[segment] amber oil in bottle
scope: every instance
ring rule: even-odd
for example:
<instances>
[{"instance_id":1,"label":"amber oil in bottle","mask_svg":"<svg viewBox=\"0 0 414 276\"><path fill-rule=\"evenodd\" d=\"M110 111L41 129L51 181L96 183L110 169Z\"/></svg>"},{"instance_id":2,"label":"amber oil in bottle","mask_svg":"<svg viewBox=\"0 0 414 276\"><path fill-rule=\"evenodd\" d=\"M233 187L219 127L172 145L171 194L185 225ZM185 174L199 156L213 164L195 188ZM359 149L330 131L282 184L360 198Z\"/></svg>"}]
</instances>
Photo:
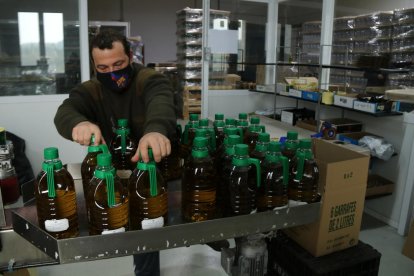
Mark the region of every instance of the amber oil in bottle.
<instances>
[{"instance_id":1,"label":"amber oil in bottle","mask_svg":"<svg viewBox=\"0 0 414 276\"><path fill-rule=\"evenodd\" d=\"M76 195L74 181L71 175L62 165L57 148L54 147L44 148L44 161L42 165L42 170L38 175L35 182L35 195L39 226L44 230L57 239L62 239L75 237L79 235Z\"/></svg>"},{"instance_id":2,"label":"amber oil in bottle","mask_svg":"<svg viewBox=\"0 0 414 276\"><path fill-rule=\"evenodd\" d=\"M167 186L153 159L152 149L148 149L150 161L146 164L142 160L138 161L137 166L131 175L128 186L130 201L130 226L131 230L142 230L162 227L167 223L168 215L168 209Z\"/></svg>"},{"instance_id":3,"label":"amber oil in bottle","mask_svg":"<svg viewBox=\"0 0 414 276\"><path fill-rule=\"evenodd\" d=\"M102 153L97 156L98 163L93 176L90 182L88 189L87 198L89 226L89 231L90 235L110 234L111 233L124 232L128 230L129 203L128 192L127 188L123 186L120 180L116 175L115 170L111 162L111 155Z\"/></svg>"},{"instance_id":4,"label":"amber oil in bottle","mask_svg":"<svg viewBox=\"0 0 414 276\"><path fill-rule=\"evenodd\" d=\"M192 222L208 220L214 218L216 207L216 171L214 165L213 160L209 154L208 145L208 139L204 137L196 137L193 142L193 147L191 155L185 165L182 180L182 213L185 221Z\"/></svg>"}]
</instances>

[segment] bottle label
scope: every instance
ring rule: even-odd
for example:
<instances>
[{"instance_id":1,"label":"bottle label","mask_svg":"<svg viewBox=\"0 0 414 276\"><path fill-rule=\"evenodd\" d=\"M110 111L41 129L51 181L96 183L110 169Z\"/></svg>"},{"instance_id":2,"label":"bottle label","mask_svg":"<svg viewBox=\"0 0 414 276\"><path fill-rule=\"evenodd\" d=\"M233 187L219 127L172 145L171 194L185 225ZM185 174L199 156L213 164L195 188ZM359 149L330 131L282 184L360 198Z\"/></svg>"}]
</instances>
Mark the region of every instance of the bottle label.
<instances>
[{"instance_id":1,"label":"bottle label","mask_svg":"<svg viewBox=\"0 0 414 276\"><path fill-rule=\"evenodd\" d=\"M257 213L257 208L253 209L250 213L250 214L254 214Z\"/></svg>"},{"instance_id":2,"label":"bottle label","mask_svg":"<svg viewBox=\"0 0 414 276\"><path fill-rule=\"evenodd\" d=\"M46 231L51 232L61 232L67 230L69 227L69 220L65 218L63 219L59 219L45 220L45 227Z\"/></svg>"},{"instance_id":3,"label":"bottle label","mask_svg":"<svg viewBox=\"0 0 414 276\"><path fill-rule=\"evenodd\" d=\"M130 170L117 170L117 172L116 172L118 177L122 179L128 179L132 173L132 171Z\"/></svg>"},{"instance_id":4,"label":"bottle label","mask_svg":"<svg viewBox=\"0 0 414 276\"><path fill-rule=\"evenodd\" d=\"M143 230L156 228L160 228L164 226L164 217L157 217L159 218L151 219L143 219L145 220L141 221L141 225Z\"/></svg>"},{"instance_id":5,"label":"bottle label","mask_svg":"<svg viewBox=\"0 0 414 276\"><path fill-rule=\"evenodd\" d=\"M106 230L103 230L101 234L103 235L116 233L120 233L125 232L125 228L123 227L119 228L110 230L104 229Z\"/></svg>"}]
</instances>

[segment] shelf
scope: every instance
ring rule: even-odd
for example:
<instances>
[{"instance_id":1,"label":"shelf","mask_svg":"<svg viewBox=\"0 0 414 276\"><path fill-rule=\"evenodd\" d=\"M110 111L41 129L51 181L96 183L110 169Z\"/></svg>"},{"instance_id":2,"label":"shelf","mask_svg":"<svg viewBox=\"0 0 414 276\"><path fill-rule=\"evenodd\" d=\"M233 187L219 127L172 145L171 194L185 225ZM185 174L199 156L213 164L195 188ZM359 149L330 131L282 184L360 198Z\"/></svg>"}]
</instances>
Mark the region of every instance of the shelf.
<instances>
[{"instance_id":1,"label":"shelf","mask_svg":"<svg viewBox=\"0 0 414 276\"><path fill-rule=\"evenodd\" d=\"M255 90L248 90L251 92L269 94L292 99L297 100L314 103L315 104L319 104L323 106L326 106L333 107L345 110L351 111L377 117L397 116L403 115L403 113L401 112L391 112L371 113L362 111L350 108L334 105L328 105L310 100L302 98L295 97L278 94L274 92L261 91Z\"/></svg>"},{"instance_id":2,"label":"shelf","mask_svg":"<svg viewBox=\"0 0 414 276\"><path fill-rule=\"evenodd\" d=\"M254 214L223 218L193 223L183 223L181 219L181 195L179 191L180 181L169 182L169 213L168 226L156 229L132 231L107 235L88 236L87 221L84 204L80 199L83 198L83 194L77 194L78 202L78 213L80 228L80 236L75 238L57 240L39 228L37 221L37 214L35 205L16 209L13 213L13 227L14 231L60 264L119 257L146 252L168 249L199 244L257 233L270 231L310 223L316 221L319 215L320 203L315 203L273 211L262 212ZM75 181L76 188L81 190L81 181ZM178 188L173 189L174 185Z\"/></svg>"}]
</instances>

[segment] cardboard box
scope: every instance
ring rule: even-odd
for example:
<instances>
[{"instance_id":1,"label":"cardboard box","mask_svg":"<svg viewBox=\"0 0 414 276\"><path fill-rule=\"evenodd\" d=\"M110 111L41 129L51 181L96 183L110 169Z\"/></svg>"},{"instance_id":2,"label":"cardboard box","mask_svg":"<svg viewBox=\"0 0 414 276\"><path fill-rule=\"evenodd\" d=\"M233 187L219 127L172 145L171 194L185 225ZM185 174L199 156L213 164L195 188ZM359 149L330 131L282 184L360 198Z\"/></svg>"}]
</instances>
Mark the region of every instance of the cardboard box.
<instances>
[{"instance_id":1,"label":"cardboard box","mask_svg":"<svg viewBox=\"0 0 414 276\"><path fill-rule=\"evenodd\" d=\"M318 92L306 91L302 91L302 99L309 100L309 101L318 102L321 94Z\"/></svg>"},{"instance_id":2,"label":"cardboard box","mask_svg":"<svg viewBox=\"0 0 414 276\"><path fill-rule=\"evenodd\" d=\"M354 102L356 99L356 94L347 94L346 96L334 95L334 105L348 108L352 109L353 107Z\"/></svg>"},{"instance_id":3,"label":"cardboard box","mask_svg":"<svg viewBox=\"0 0 414 276\"><path fill-rule=\"evenodd\" d=\"M289 89L289 93L288 95L293 97L302 98L302 91L300 90L295 89L291 88Z\"/></svg>"},{"instance_id":4,"label":"cardboard box","mask_svg":"<svg viewBox=\"0 0 414 276\"><path fill-rule=\"evenodd\" d=\"M414 220L411 225L410 230L407 237L403 247L402 254L414 260Z\"/></svg>"},{"instance_id":5,"label":"cardboard box","mask_svg":"<svg viewBox=\"0 0 414 276\"><path fill-rule=\"evenodd\" d=\"M393 193L395 184L391 181L379 175L374 174L370 174L368 177L367 185L366 198L374 198L380 196L389 195Z\"/></svg>"},{"instance_id":6,"label":"cardboard box","mask_svg":"<svg viewBox=\"0 0 414 276\"><path fill-rule=\"evenodd\" d=\"M358 242L362 216L364 207L365 195L367 184L369 156L354 151L327 141L319 139L314 139L314 151L320 174L319 183L322 193L320 216L318 221L310 224L289 228L284 230L287 235L293 239L314 256L318 257L350 247L355 246Z\"/></svg>"},{"instance_id":7,"label":"cardboard box","mask_svg":"<svg viewBox=\"0 0 414 276\"><path fill-rule=\"evenodd\" d=\"M301 119L313 119L315 115L315 111L304 108L299 108L301 109L290 109L282 110L281 115L281 121L287 123L291 125L295 125L298 120Z\"/></svg>"},{"instance_id":8,"label":"cardboard box","mask_svg":"<svg viewBox=\"0 0 414 276\"><path fill-rule=\"evenodd\" d=\"M288 85L297 90L316 91L317 91L318 87L318 79L314 77L298 77L300 78L292 77L285 77L285 81L289 84Z\"/></svg>"},{"instance_id":9,"label":"cardboard box","mask_svg":"<svg viewBox=\"0 0 414 276\"><path fill-rule=\"evenodd\" d=\"M355 132L359 132L361 131L363 126L362 122L346 118L332 118L328 119L320 120L321 124L320 125L321 128L326 126L323 126L324 122L330 123L332 128L335 130L335 133L344 133Z\"/></svg>"},{"instance_id":10,"label":"cardboard box","mask_svg":"<svg viewBox=\"0 0 414 276\"><path fill-rule=\"evenodd\" d=\"M375 113L394 112L398 112L400 109L400 102L396 101L390 101L378 103L374 103L366 102L355 100L353 109L363 111L369 113Z\"/></svg>"},{"instance_id":11,"label":"cardboard box","mask_svg":"<svg viewBox=\"0 0 414 276\"><path fill-rule=\"evenodd\" d=\"M317 132L317 124L316 120L312 119L305 119L303 120L299 120L296 122L296 126L301 128L309 130L315 132Z\"/></svg>"}]
</instances>

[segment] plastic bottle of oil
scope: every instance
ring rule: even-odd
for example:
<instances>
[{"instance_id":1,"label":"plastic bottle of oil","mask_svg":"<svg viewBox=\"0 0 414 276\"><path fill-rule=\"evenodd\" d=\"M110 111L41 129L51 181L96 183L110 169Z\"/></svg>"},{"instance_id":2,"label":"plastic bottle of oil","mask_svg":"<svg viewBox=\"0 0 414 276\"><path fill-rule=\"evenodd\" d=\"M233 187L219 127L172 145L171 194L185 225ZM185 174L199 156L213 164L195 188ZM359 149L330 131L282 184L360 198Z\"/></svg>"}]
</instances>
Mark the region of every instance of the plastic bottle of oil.
<instances>
[{"instance_id":1,"label":"plastic bottle of oil","mask_svg":"<svg viewBox=\"0 0 414 276\"><path fill-rule=\"evenodd\" d=\"M317 202L318 198L318 187L319 173L318 166L314 158L311 147L312 144L311 139L299 139L299 147L293 160L292 166L290 172L288 193L289 203L296 204Z\"/></svg>"},{"instance_id":2,"label":"plastic bottle of oil","mask_svg":"<svg viewBox=\"0 0 414 276\"><path fill-rule=\"evenodd\" d=\"M215 114L215 119L213 124L215 133L216 144L216 148L220 148L223 143L225 134L224 133L225 122L224 119L224 114Z\"/></svg>"},{"instance_id":3,"label":"plastic bottle of oil","mask_svg":"<svg viewBox=\"0 0 414 276\"><path fill-rule=\"evenodd\" d=\"M116 136L112 140L110 146L110 151L112 155L113 162L113 166L115 167L117 175L118 175L124 185L126 186L129 178L136 165L137 164L131 161L132 156L136 153L137 147L136 142L132 140L130 136L129 137L130 130L128 126L128 119L118 119L118 127L115 132L116 132Z\"/></svg>"},{"instance_id":4,"label":"plastic bottle of oil","mask_svg":"<svg viewBox=\"0 0 414 276\"><path fill-rule=\"evenodd\" d=\"M288 206L288 196L289 166L287 157L282 156L280 149L280 143L275 141L271 141L268 146L268 150L266 153L265 158L262 164L262 182L258 192L258 211L272 210L276 208L282 208Z\"/></svg>"},{"instance_id":5,"label":"plastic bottle of oil","mask_svg":"<svg viewBox=\"0 0 414 276\"><path fill-rule=\"evenodd\" d=\"M256 198L258 186L260 188L261 178L259 159L249 158L248 151L248 146L244 144L237 144L235 147L235 153L232 159L232 167L229 179L230 201L230 214L231 216L248 214L256 212L257 208ZM254 168L250 165L255 165L256 179L251 172Z\"/></svg>"},{"instance_id":6,"label":"plastic bottle of oil","mask_svg":"<svg viewBox=\"0 0 414 276\"><path fill-rule=\"evenodd\" d=\"M193 142L193 147L191 155L186 163L184 167L182 182L182 212L184 220L192 222L208 220L214 218L216 207L216 171L214 165L213 160L209 154L207 137L196 137Z\"/></svg>"},{"instance_id":7,"label":"plastic bottle of oil","mask_svg":"<svg viewBox=\"0 0 414 276\"><path fill-rule=\"evenodd\" d=\"M210 127L209 124L209 120L207 119L200 119L199 122L199 129L205 129L206 131L206 136L209 140L209 148L211 153L214 153L216 149L216 139L214 127Z\"/></svg>"},{"instance_id":8,"label":"plastic bottle of oil","mask_svg":"<svg viewBox=\"0 0 414 276\"><path fill-rule=\"evenodd\" d=\"M81 174L83 187L83 191L85 199L87 194L88 188L89 183L92 178L97 165L97 155L101 153L108 153L108 149L106 145L105 144L95 145L94 146L94 142L95 140L94 135L92 135L91 139L90 144L88 147L88 152L82 162L81 167Z\"/></svg>"},{"instance_id":9,"label":"plastic bottle of oil","mask_svg":"<svg viewBox=\"0 0 414 276\"><path fill-rule=\"evenodd\" d=\"M175 180L181 178L182 172L182 165L181 158L182 160L181 151L181 136L182 130L180 124L176 124L176 129L175 136L170 138L171 147L171 151L170 155L163 158L157 165L158 169L159 169L165 181L170 181Z\"/></svg>"},{"instance_id":10,"label":"plastic bottle of oil","mask_svg":"<svg viewBox=\"0 0 414 276\"><path fill-rule=\"evenodd\" d=\"M88 214L89 224L89 231L90 235L108 234L113 233L124 232L128 230L129 203L128 192L127 188L123 185L117 176L111 162L111 155L102 153L97 156L97 166L93 177L90 182L87 195Z\"/></svg>"},{"instance_id":11,"label":"plastic bottle of oil","mask_svg":"<svg viewBox=\"0 0 414 276\"><path fill-rule=\"evenodd\" d=\"M230 205L229 179L232 168L232 159L235 152L235 145L240 144L241 142L241 137L238 135L230 135L224 139L224 150L221 156L217 160L217 174L218 178L216 191L217 190L216 200L217 216L220 217L224 217L229 215ZM238 131L234 128L236 132Z\"/></svg>"},{"instance_id":12,"label":"plastic bottle of oil","mask_svg":"<svg viewBox=\"0 0 414 276\"><path fill-rule=\"evenodd\" d=\"M258 139L256 143L255 148L251 153L250 156L253 158L259 159L260 163L265 159L265 157L268 147L268 145L270 141L270 137L269 133L263 132L258 134Z\"/></svg>"},{"instance_id":13,"label":"plastic bottle of oil","mask_svg":"<svg viewBox=\"0 0 414 276\"><path fill-rule=\"evenodd\" d=\"M247 113L239 113L238 115L238 119L236 123L236 125L237 127L242 129L242 135L244 135L248 128L249 124L248 120L248 116Z\"/></svg>"},{"instance_id":14,"label":"plastic bottle of oil","mask_svg":"<svg viewBox=\"0 0 414 276\"><path fill-rule=\"evenodd\" d=\"M136 168L131 175L128 186L129 193L130 215L130 226L131 230L142 230L162 227L167 223L168 213L167 215L168 207L167 186L153 159L152 149L148 148L148 152L150 160L147 164L140 160L137 164Z\"/></svg>"},{"instance_id":15,"label":"plastic bottle of oil","mask_svg":"<svg viewBox=\"0 0 414 276\"><path fill-rule=\"evenodd\" d=\"M220 161L222 157L225 152L226 144L225 142L226 140L230 135L239 135L239 137L241 137L239 134L241 133L240 129L239 129L235 127L231 127L227 128L224 128L224 137L223 144L219 147L216 149L215 156L215 162L217 170L217 172L219 172L221 165L222 162ZM242 143L242 141L240 141L237 143Z\"/></svg>"},{"instance_id":16,"label":"plastic bottle of oil","mask_svg":"<svg viewBox=\"0 0 414 276\"><path fill-rule=\"evenodd\" d=\"M292 161L294 157L299 146L298 133L295 131L288 131L287 133L286 140L284 144L284 149L283 147L282 153L284 156L288 158L290 168L292 165Z\"/></svg>"},{"instance_id":17,"label":"plastic bottle of oil","mask_svg":"<svg viewBox=\"0 0 414 276\"><path fill-rule=\"evenodd\" d=\"M38 175L35 182L35 195L39 226L44 230L57 239L61 239L75 237L79 235L76 195L74 181L71 175L62 165L57 148L54 147L44 148L44 161L42 165L42 170Z\"/></svg>"},{"instance_id":18,"label":"plastic bottle of oil","mask_svg":"<svg viewBox=\"0 0 414 276\"><path fill-rule=\"evenodd\" d=\"M182 143L182 147L183 164L185 161L191 154L192 147L193 141L195 137L195 132L199 125L199 115L197 114L190 114L189 117L189 121L185 126L184 130L182 134L181 145Z\"/></svg>"},{"instance_id":19,"label":"plastic bottle of oil","mask_svg":"<svg viewBox=\"0 0 414 276\"><path fill-rule=\"evenodd\" d=\"M255 149L256 143L257 142L259 133L265 132L265 130L264 126L260 125L260 118L258 117L251 117L250 120L250 124L247 130L244 135L244 144L248 145L249 154Z\"/></svg>"}]
</instances>

